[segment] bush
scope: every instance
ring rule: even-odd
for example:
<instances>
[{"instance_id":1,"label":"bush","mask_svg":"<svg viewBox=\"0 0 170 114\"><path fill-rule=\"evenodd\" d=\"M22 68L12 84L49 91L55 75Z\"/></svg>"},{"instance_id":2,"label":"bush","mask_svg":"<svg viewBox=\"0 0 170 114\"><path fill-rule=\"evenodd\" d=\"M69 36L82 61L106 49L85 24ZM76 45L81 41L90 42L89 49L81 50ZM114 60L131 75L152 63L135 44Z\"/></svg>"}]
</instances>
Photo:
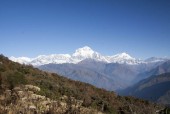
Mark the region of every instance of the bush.
<instances>
[{"instance_id":1,"label":"bush","mask_svg":"<svg viewBox=\"0 0 170 114\"><path fill-rule=\"evenodd\" d=\"M83 104L82 105L86 107L90 106L92 102L90 97L87 95L83 100Z\"/></svg>"}]
</instances>

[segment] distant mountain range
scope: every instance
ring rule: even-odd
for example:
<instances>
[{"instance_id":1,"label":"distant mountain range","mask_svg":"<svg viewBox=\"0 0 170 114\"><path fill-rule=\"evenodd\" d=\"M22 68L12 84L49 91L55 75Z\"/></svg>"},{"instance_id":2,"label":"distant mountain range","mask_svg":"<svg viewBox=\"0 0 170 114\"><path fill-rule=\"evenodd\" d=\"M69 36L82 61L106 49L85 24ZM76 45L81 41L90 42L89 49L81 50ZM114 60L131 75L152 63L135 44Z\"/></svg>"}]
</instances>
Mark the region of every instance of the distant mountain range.
<instances>
[{"instance_id":1,"label":"distant mountain range","mask_svg":"<svg viewBox=\"0 0 170 114\"><path fill-rule=\"evenodd\" d=\"M84 82L89 83L98 87L103 88L108 90L112 90L123 89L137 82L150 76L149 73L150 71L168 60L167 58L158 58L154 57L144 60L142 60L136 59L125 53L118 54L111 56L104 56L97 52L93 51L90 47L86 46L85 47L77 49L72 55L66 54L41 55L35 58L19 57L20 58L10 57L10 59L16 62L18 62L22 64L31 64L40 69L45 71L57 73L71 79L78 80Z\"/></svg>"},{"instance_id":2,"label":"distant mountain range","mask_svg":"<svg viewBox=\"0 0 170 114\"><path fill-rule=\"evenodd\" d=\"M77 49L72 55L66 54L41 55L35 58L19 57L20 58L10 57L10 59L16 62L23 64L32 64L33 66L45 71L56 73L68 78L88 83L100 88L103 88L112 91L117 91L121 95L128 95L137 97L156 102L158 102L169 105L170 99L170 59L166 58L162 58L152 57L145 60L136 59L132 57L126 53L117 54L112 56L104 56L99 53L94 51L89 47L85 46L85 47Z\"/></svg>"},{"instance_id":3,"label":"distant mountain range","mask_svg":"<svg viewBox=\"0 0 170 114\"><path fill-rule=\"evenodd\" d=\"M166 104L170 106L170 73L163 73L165 74L155 75L154 75L148 78L143 80L136 84L130 87L125 89L126 90L122 90L118 92L120 95L133 96L147 100L148 100L161 103L164 104Z\"/></svg>"},{"instance_id":4,"label":"distant mountain range","mask_svg":"<svg viewBox=\"0 0 170 114\"><path fill-rule=\"evenodd\" d=\"M139 74L138 75L136 79L133 80L136 82L137 82L143 79L145 79L153 75L157 75L165 73L170 72L170 60L168 60L166 61L161 64L159 63L161 62L156 62L156 64L154 64L154 67L152 69L145 72L143 72Z\"/></svg>"},{"instance_id":5,"label":"distant mountain range","mask_svg":"<svg viewBox=\"0 0 170 114\"><path fill-rule=\"evenodd\" d=\"M86 46L85 47L77 49L72 55L68 54L59 54L43 55L39 55L39 56L34 58L22 57L17 57L19 58L14 57L10 57L10 60L21 63L22 64L31 64L35 66L38 66L52 63L53 64L71 63L77 64L78 63L83 60L88 59L93 59L97 61L108 63L112 63L127 64L133 65L136 64L149 63L153 62L164 61L168 59L166 58L157 58L153 57L146 60L142 60L131 57L130 55L126 53L122 53L111 56L104 56L101 54L97 52L92 50L90 47Z\"/></svg>"},{"instance_id":6,"label":"distant mountain range","mask_svg":"<svg viewBox=\"0 0 170 114\"><path fill-rule=\"evenodd\" d=\"M167 61L153 69L149 71L144 73L144 74L138 76L143 76L147 77L147 78L140 81L134 85L123 90L119 90L118 92L120 95L124 95L133 96L148 100L161 103L166 104L170 106L170 61Z\"/></svg>"}]
</instances>

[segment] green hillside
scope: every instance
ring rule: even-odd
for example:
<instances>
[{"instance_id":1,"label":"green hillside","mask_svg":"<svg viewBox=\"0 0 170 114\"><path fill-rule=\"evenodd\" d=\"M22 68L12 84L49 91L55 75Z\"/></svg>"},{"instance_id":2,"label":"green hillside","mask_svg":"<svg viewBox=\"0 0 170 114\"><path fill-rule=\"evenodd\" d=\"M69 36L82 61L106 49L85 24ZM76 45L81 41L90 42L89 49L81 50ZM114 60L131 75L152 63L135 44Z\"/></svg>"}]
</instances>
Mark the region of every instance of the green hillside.
<instances>
[{"instance_id":1,"label":"green hillside","mask_svg":"<svg viewBox=\"0 0 170 114\"><path fill-rule=\"evenodd\" d=\"M58 113L67 114L75 113L73 114L86 114L90 113L92 114L96 113L117 114L154 114L158 111L164 108L164 107L149 102L144 100L138 99L131 97L123 97L119 96L113 92L105 91L107 90L97 88L89 84L83 83L78 81L74 81L63 77L56 74L52 73L45 72L31 66L27 65L21 65L17 63L11 61L6 57L0 54L0 109L0 113L4 114L5 113L10 113L14 114L31 112L29 113L52 114ZM30 99L30 95L39 97L32 100ZM44 102L49 102L45 104L47 105L43 105ZM24 104L29 107L21 106Z\"/></svg>"}]
</instances>

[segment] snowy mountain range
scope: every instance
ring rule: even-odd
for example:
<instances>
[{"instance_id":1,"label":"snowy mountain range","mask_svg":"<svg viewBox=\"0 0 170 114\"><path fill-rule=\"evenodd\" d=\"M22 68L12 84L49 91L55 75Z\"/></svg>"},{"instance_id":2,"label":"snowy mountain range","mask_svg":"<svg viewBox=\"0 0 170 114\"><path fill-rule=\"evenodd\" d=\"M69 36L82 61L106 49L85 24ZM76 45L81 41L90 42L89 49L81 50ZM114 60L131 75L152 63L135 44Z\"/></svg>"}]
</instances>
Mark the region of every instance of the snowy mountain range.
<instances>
[{"instance_id":1,"label":"snowy mountain range","mask_svg":"<svg viewBox=\"0 0 170 114\"><path fill-rule=\"evenodd\" d=\"M97 52L92 50L90 47L86 46L81 48L80 48L75 51L76 52L71 55L69 54L58 54L44 55L40 55L37 57L33 58L23 57L19 57L17 58L12 56L11 58L10 56L10 60L23 64L31 64L35 66L38 66L52 63L54 64L71 63L77 64L83 60L87 59L91 59L102 62L109 63L113 63L126 64L133 65L137 64L155 62L167 60L167 58L157 58L153 57L149 59L145 60L142 60L131 57L130 55L126 53L122 53L111 56L104 56Z\"/></svg>"},{"instance_id":2,"label":"snowy mountain range","mask_svg":"<svg viewBox=\"0 0 170 114\"><path fill-rule=\"evenodd\" d=\"M162 64L166 61L168 61L168 58L160 58L152 57L145 60L142 60L131 57L130 55L126 53L122 53L110 56L105 56L93 50L90 47L86 46L76 50L73 54L58 54L44 55L40 55L34 58L22 57L14 58L16 57L10 57L11 60L23 64L30 64L42 70L59 74L66 77L74 80L78 80L84 82L89 83L95 86L100 88L104 88L108 90L112 90L123 89L139 81L148 77L147 72L148 72L152 69Z\"/></svg>"}]
</instances>

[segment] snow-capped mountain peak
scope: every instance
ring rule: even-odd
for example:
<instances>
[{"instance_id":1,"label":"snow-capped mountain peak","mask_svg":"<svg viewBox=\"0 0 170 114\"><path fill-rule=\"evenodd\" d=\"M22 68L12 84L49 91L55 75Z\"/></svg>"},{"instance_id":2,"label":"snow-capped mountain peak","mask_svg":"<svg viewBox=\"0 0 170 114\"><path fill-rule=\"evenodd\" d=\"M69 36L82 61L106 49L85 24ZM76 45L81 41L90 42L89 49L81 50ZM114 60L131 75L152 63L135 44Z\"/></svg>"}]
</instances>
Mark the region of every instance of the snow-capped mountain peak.
<instances>
[{"instance_id":1,"label":"snow-capped mountain peak","mask_svg":"<svg viewBox=\"0 0 170 114\"><path fill-rule=\"evenodd\" d=\"M128 54L124 52L122 53L111 56L108 56L109 61L112 63L116 63L125 64L133 64L131 65L136 64L142 63L144 62L138 59L136 59L132 57Z\"/></svg>"},{"instance_id":2,"label":"snow-capped mountain peak","mask_svg":"<svg viewBox=\"0 0 170 114\"><path fill-rule=\"evenodd\" d=\"M133 58L128 54L126 52L122 52L124 53L117 54L113 56L114 58L121 59L136 59L134 58Z\"/></svg>"},{"instance_id":3,"label":"snow-capped mountain peak","mask_svg":"<svg viewBox=\"0 0 170 114\"><path fill-rule=\"evenodd\" d=\"M11 60L15 62L17 62L23 64L27 64L32 61L32 59L27 57L18 57L18 58L11 56L13 57L8 58Z\"/></svg>"},{"instance_id":4,"label":"snow-capped mountain peak","mask_svg":"<svg viewBox=\"0 0 170 114\"><path fill-rule=\"evenodd\" d=\"M101 54L97 52L92 50L90 47L86 46L82 47L84 48L80 48L75 51L76 52L72 54L72 60L76 63L77 63L83 60L88 59L93 59L97 61L99 61L108 62L105 57L101 55Z\"/></svg>"},{"instance_id":5,"label":"snow-capped mountain peak","mask_svg":"<svg viewBox=\"0 0 170 114\"><path fill-rule=\"evenodd\" d=\"M72 56L77 57L91 58L95 52L90 48L90 47L86 46L85 47L77 49L75 52L75 54L74 52Z\"/></svg>"},{"instance_id":6,"label":"snow-capped mountain peak","mask_svg":"<svg viewBox=\"0 0 170 114\"><path fill-rule=\"evenodd\" d=\"M66 63L71 63L70 60L71 56L68 54L53 54L49 55L41 55L35 58L31 61L31 64L35 66L38 66L51 63L57 64Z\"/></svg>"}]
</instances>

